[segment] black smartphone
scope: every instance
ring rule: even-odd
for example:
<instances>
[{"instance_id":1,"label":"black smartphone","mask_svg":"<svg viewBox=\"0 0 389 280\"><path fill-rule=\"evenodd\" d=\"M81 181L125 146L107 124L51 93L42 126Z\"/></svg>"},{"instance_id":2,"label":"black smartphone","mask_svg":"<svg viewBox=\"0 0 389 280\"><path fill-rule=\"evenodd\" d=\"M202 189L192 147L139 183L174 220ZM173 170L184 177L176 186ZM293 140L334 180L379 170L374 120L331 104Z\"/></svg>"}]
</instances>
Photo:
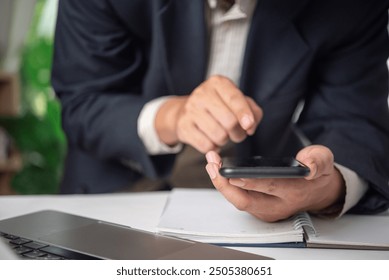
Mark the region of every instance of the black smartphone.
<instances>
[{"instance_id":1,"label":"black smartphone","mask_svg":"<svg viewBox=\"0 0 389 280\"><path fill-rule=\"evenodd\" d=\"M226 157L222 159L222 165L219 171L221 175L227 178L299 178L307 176L310 172L309 168L292 157L274 158L258 156L246 158L232 157Z\"/></svg>"}]
</instances>

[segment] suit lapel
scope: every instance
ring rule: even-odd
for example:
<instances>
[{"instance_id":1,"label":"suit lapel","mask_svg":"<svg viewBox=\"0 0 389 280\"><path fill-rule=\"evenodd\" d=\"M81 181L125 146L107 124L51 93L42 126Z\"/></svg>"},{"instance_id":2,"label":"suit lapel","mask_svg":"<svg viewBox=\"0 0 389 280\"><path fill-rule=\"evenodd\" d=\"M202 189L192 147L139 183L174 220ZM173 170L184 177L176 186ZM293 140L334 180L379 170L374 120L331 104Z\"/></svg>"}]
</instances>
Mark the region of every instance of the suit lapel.
<instances>
[{"instance_id":1,"label":"suit lapel","mask_svg":"<svg viewBox=\"0 0 389 280\"><path fill-rule=\"evenodd\" d=\"M176 94L186 94L200 84L204 79L207 63L207 40L204 1L182 0L176 1L170 0L161 9L159 13L159 22L155 27L161 29L157 33L161 34L161 52L165 52L160 57L166 57L166 61L162 61L166 69L165 75L168 82L168 86L170 91Z\"/></svg>"},{"instance_id":2,"label":"suit lapel","mask_svg":"<svg viewBox=\"0 0 389 280\"><path fill-rule=\"evenodd\" d=\"M289 19L293 17L306 2L306 0L297 1L271 0L259 0L255 11L253 15L251 28L249 32L245 55L243 65L243 70L241 78L241 85L243 92L249 95L255 95L262 101L267 98L278 89L293 71L309 51L308 47L298 33L293 24ZM290 2L293 2L293 6L290 6Z\"/></svg>"},{"instance_id":3,"label":"suit lapel","mask_svg":"<svg viewBox=\"0 0 389 280\"><path fill-rule=\"evenodd\" d=\"M308 0L293 1L287 0L259 0L255 11L253 15L252 22L248 37L241 76L241 87L244 92L250 95L257 95L262 100L267 98L278 89L304 58L309 51L309 48L301 37L290 19L301 10ZM155 26L159 35L161 58L165 58L163 62L164 74L168 84L169 92L176 94L186 94L200 84L205 79L208 55L207 27L206 26L204 1L182 0L169 0L160 8Z\"/></svg>"}]
</instances>

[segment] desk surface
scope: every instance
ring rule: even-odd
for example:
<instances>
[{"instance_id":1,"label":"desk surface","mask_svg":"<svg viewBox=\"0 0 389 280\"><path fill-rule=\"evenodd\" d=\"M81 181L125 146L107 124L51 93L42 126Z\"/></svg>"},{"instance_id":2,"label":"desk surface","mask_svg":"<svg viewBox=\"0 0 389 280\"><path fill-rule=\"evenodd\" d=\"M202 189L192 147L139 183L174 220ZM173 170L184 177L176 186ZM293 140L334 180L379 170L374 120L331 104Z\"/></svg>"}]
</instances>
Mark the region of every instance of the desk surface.
<instances>
[{"instance_id":1,"label":"desk surface","mask_svg":"<svg viewBox=\"0 0 389 280\"><path fill-rule=\"evenodd\" d=\"M169 192L146 192L144 193L130 193L110 194L88 195L39 195L17 196L0 196L0 219L3 219L40 210L47 209L58 210L74 214L103 220L153 232L158 224L160 216L167 200ZM370 259L389 259L389 251L351 250L322 249L294 248L268 248L246 247L244 248L234 248L244 251L264 255L278 259L295 259L299 260L312 259L346 259L350 260L361 259L365 260Z\"/></svg>"}]
</instances>

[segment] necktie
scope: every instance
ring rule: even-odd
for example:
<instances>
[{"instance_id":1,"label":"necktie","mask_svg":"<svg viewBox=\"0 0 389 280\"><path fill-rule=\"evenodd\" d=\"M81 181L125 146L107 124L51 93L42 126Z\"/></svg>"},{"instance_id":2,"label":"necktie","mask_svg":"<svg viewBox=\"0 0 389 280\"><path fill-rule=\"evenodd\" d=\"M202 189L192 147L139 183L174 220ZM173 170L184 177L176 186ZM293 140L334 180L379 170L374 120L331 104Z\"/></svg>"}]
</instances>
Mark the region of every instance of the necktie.
<instances>
[{"instance_id":1,"label":"necktie","mask_svg":"<svg viewBox=\"0 0 389 280\"><path fill-rule=\"evenodd\" d=\"M225 12L227 11L235 4L235 0L218 0L217 2L217 6L223 11Z\"/></svg>"}]
</instances>

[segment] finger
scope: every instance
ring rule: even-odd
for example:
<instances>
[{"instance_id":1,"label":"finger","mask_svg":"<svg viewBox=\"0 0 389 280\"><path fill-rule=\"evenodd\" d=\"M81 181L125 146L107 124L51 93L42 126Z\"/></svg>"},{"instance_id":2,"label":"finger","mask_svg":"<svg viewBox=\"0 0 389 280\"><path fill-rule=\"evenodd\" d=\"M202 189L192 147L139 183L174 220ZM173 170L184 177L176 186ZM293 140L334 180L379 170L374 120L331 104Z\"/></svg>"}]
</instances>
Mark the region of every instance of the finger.
<instances>
[{"instance_id":1,"label":"finger","mask_svg":"<svg viewBox=\"0 0 389 280\"><path fill-rule=\"evenodd\" d=\"M207 108L208 113L223 127L228 135L228 137L232 142L237 143L241 142L246 138L248 133L241 127L239 121L228 106L216 92L216 95L220 98L211 99Z\"/></svg>"},{"instance_id":2,"label":"finger","mask_svg":"<svg viewBox=\"0 0 389 280\"><path fill-rule=\"evenodd\" d=\"M219 154L217 152L213 151L208 151L210 152L206 153L206 159L208 163L214 163L218 165L219 167L221 164L221 158Z\"/></svg>"},{"instance_id":3,"label":"finger","mask_svg":"<svg viewBox=\"0 0 389 280\"><path fill-rule=\"evenodd\" d=\"M262 119L263 115L263 111L262 110L255 102L252 98L248 97L246 97L246 98L251 109L254 115L254 120L255 120L254 124L251 128L247 130L247 132L249 135L253 135L258 125Z\"/></svg>"},{"instance_id":4,"label":"finger","mask_svg":"<svg viewBox=\"0 0 389 280\"><path fill-rule=\"evenodd\" d=\"M280 202L281 201L278 197L269 195L255 191L247 191L229 184L228 180L218 175L218 166L213 163L209 163L206 168L215 187L227 200L239 210L248 212L256 217L265 221L271 222L288 217L290 214Z\"/></svg>"},{"instance_id":5,"label":"finger","mask_svg":"<svg viewBox=\"0 0 389 280\"><path fill-rule=\"evenodd\" d=\"M282 200L276 196L270 195L256 191L248 191L238 187L229 184L229 180L219 175L218 171L219 169L218 164L212 162L214 156L218 156L216 153L211 152L207 153L209 163L206 167L208 173L216 189L232 204L239 210L248 212L256 217L265 221L272 222L289 217L292 213L282 202Z\"/></svg>"},{"instance_id":6,"label":"finger","mask_svg":"<svg viewBox=\"0 0 389 280\"><path fill-rule=\"evenodd\" d=\"M221 126L219 122L212 117L207 111L202 110L198 110L193 112L192 116L191 116L193 121L197 127L210 141L214 143L214 145L219 147L223 146L228 142L229 138L228 132Z\"/></svg>"},{"instance_id":7,"label":"finger","mask_svg":"<svg viewBox=\"0 0 389 280\"><path fill-rule=\"evenodd\" d=\"M250 106L243 93L237 88L235 84L228 79L223 77L217 76L211 77L215 82L216 89L222 99L234 115L238 121L240 125L243 130L247 131L252 128L255 124L255 118Z\"/></svg>"},{"instance_id":8,"label":"finger","mask_svg":"<svg viewBox=\"0 0 389 280\"><path fill-rule=\"evenodd\" d=\"M269 195L273 196L282 197L291 191L294 191L301 188L302 184L305 180L303 179L298 179L296 178L290 179L269 178L255 179L237 178L233 178L229 180L230 184L245 190L252 191L260 192Z\"/></svg>"},{"instance_id":9,"label":"finger","mask_svg":"<svg viewBox=\"0 0 389 280\"><path fill-rule=\"evenodd\" d=\"M223 127L225 131L228 135L228 138L237 143L243 141L247 137L247 133L240 125L239 121L234 114L227 104L223 101L215 83L215 79L210 79L210 81L194 91L186 107L187 112L192 112L197 117L199 111L205 111L216 121ZM228 87L235 88L235 86L225 78L219 78L225 82L228 81ZM214 135L218 135L216 133L208 128L203 128L210 132ZM219 84L223 82L218 81ZM194 118L195 121L198 118Z\"/></svg>"},{"instance_id":10,"label":"finger","mask_svg":"<svg viewBox=\"0 0 389 280\"><path fill-rule=\"evenodd\" d=\"M237 208L241 210L247 211L249 207L251 199L247 191L236 187L229 184L227 179L219 175L219 168L217 164L213 163L209 163L206 165L206 169L213 184L218 191L231 203Z\"/></svg>"},{"instance_id":11,"label":"finger","mask_svg":"<svg viewBox=\"0 0 389 280\"><path fill-rule=\"evenodd\" d=\"M303 163L303 164L307 165L310 170L310 174L304 179L311 180L324 176L330 175L333 169L334 165L334 157L332 152L327 147L320 145L312 145L302 149L296 156L296 159Z\"/></svg>"},{"instance_id":12,"label":"finger","mask_svg":"<svg viewBox=\"0 0 389 280\"><path fill-rule=\"evenodd\" d=\"M180 124L180 128L177 133L178 135L178 139L182 142L190 145L200 152L205 154L207 152L212 150L219 149L215 145L207 136L203 134L201 130L199 130L195 124L189 121L182 124ZM184 122L183 120L180 121Z\"/></svg>"}]
</instances>

